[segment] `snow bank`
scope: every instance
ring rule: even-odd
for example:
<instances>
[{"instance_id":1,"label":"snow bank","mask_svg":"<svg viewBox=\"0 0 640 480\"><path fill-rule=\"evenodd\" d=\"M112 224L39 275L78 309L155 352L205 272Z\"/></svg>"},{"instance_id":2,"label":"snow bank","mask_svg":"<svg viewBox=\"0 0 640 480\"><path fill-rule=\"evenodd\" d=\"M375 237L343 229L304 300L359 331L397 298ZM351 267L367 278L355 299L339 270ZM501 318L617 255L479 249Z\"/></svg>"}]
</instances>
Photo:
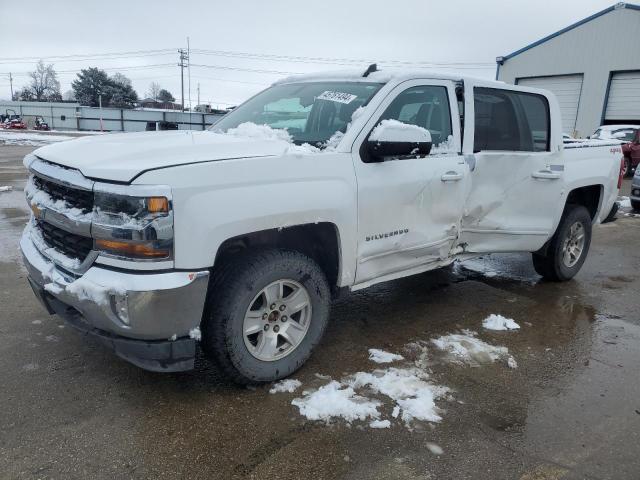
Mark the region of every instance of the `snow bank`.
<instances>
[{"instance_id":1,"label":"snow bank","mask_svg":"<svg viewBox=\"0 0 640 480\"><path fill-rule=\"evenodd\" d=\"M304 397L293 399L292 404L300 409L300 414L311 420L318 420L328 422L335 418L341 418L350 423L357 420L378 419L380 415L379 409L381 402L357 395L353 388L344 385L336 381L332 381L314 391L304 392Z\"/></svg>"},{"instance_id":2,"label":"snow bank","mask_svg":"<svg viewBox=\"0 0 640 480\"><path fill-rule=\"evenodd\" d=\"M369 349L369 360L370 360L376 363L389 363L404 360L403 356L384 351L379 349Z\"/></svg>"},{"instance_id":3,"label":"snow bank","mask_svg":"<svg viewBox=\"0 0 640 480\"><path fill-rule=\"evenodd\" d=\"M268 392L272 394L285 392L290 393L294 392L303 384L299 380L293 379L287 379L274 383L272 387Z\"/></svg>"},{"instance_id":4,"label":"snow bank","mask_svg":"<svg viewBox=\"0 0 640 480\"><path fill-rule=\"evenodd\" d=\"M497 314L492 314L483 321L483 328L491 330L513 330L521 328L513 319L507 318L501 315Z\"/></svg>"},{"instance_id":5,"label":"snow bank","mask_svg":"<svg viewBox=\"0 0 640 480\"><path fill-rule=\"evenodd\" d=\"M451 334L440 337L431 341L437 348L447 353L449 357L454 363L465 364L475 366L493 363L498 360L503 360L508 363L511 357L506 347L493 346L475 337L478 333L463 329L462 334Z\"/></svg>"},{"instance_id":6,"label":"snow bank","mask_svg":"<svg viewBox=\"0 0 640 480\"><path fill-rule=\"evenodd\" d=\"M9 145L42 146L47 144L75 139L74 137L61 135L52 135L33 133L27 133L6 131L4 132L0 132L0 142Z\"/></svg>"},{"instance_id":7,"label":"snow bank","mask_svg":"<svg viewBox=\"0 0 640 480\"><path fill-rule=\"evenodd\" d=\"M11 186L0 186L0 192L5 192L13 190L13 187Z\"/></svg>"}]
</instances>

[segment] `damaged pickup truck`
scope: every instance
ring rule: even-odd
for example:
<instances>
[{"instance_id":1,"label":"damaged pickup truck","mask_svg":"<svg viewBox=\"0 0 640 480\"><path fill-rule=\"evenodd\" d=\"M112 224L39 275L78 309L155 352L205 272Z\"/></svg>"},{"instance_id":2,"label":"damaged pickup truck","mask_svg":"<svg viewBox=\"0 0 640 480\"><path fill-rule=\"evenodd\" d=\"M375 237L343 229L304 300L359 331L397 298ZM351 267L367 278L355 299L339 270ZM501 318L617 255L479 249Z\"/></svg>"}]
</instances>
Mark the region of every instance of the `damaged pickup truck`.
<instances>
[{"instance_id":1,"label":"damaged pickup truck","mask_svg":"<svg viewBox=\"0 0 640 480\"><path fill-rule=\"evenodd\" d=\"M358 290L370 285L446 266L457 260L492 252L531 252L535 270L547 280L568 281L581 269L589 250L593 226L605 219L616 199L620 185L621 157L617 145L594 141L574 147L563 145L560 110L552 93L497 82L419 72L378 72L373 65L366 71L303 76L280 81L226 115L208 131L151 132L95 136L42 147L24 159L30 175L25 192L33 214L20 243L31 286L45 308L111 348L119 356L140 367L160 372L193 369L197 343L234 380L243 383L271 381L291 374L307 360L328 325L331 298L343 289Z\"/></svg>"}]
</instances>

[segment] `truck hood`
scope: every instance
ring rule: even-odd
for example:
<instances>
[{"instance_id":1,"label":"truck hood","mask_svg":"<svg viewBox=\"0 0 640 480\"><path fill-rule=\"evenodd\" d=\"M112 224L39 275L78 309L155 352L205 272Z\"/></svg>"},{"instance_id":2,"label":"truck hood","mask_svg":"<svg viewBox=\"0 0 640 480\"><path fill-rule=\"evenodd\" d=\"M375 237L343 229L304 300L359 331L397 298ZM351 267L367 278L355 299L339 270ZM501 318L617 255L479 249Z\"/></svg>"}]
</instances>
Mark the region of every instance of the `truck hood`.
<instances>
[{"instance_id":1,"label":"truck hood","mask_svg":"<svg viewBox=\"0 0 640 480\"><path fill-rule=\"evenodd\" d=\"M141 172L160 168L202 162L242 158L279 156L285 153L290 146L288 142L281 140L255 139L216 133L208 131L165 131L98 135L47 145L36 150L34 154L41 159L79 170L87 177L109 181L130 182Z\"/></svg>"}]
</instances>

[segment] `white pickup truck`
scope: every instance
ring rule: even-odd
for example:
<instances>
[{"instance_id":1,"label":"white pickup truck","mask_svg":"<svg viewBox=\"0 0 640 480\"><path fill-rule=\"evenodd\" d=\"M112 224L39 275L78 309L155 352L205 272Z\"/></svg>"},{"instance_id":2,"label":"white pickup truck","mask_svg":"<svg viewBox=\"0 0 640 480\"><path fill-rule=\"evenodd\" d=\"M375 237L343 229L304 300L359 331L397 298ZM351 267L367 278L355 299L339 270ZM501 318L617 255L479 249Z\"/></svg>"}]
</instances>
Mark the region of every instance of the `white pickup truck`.
<instances>
[{"instance_id":1,"label":"white pickup truck","mask_svg":"<svg viewBox=\"0 0 640 480\"><path fill-rule=\"evenodd\" d=\"M382 282L446 266L457 260L492 252L531 252L536 271L548 280L567 281L579 271L589 251L592 226L604 220L615 202L620 184L621 156L618 145L605 142L563 146L559 106L551 93L497 82L421 72L387 72L371 67L365 72L340 72L283 79L226 115L208 131L150 132L96 136L41 147L23 161L31 174L25 190L33 214L20 242L30 283L46 309L109 346L119 356L143 368L158 371L179 371L193 368L197 342L235 382L266 382L288 376L303 364L320 341L328 321L331 297L344 289L357 290Z\"/></svg>"}]
</instances>

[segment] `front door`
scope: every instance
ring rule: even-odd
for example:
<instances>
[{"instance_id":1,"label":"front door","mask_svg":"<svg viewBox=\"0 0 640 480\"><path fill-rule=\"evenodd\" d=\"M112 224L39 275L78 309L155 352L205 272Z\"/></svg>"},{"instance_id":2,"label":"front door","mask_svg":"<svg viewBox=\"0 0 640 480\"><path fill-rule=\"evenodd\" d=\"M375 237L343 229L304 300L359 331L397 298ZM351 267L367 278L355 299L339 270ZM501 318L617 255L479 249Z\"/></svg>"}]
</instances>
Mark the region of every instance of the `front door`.
<instances>
[{"instance_id":1,"label":"front door","mask_svg":"<svg viewBox=\"0 0 640 480\"><path fill-rule=\"evenodd\" d=\"M558 108L545 95L472 84L465 85L467 118L472 117L475 122L468 122L465 131L465 154L471 165L471 191L466 203L462 226L461 244L467 252L537 251L552 234L564 201L563 182L564 165L560 138L552 138L551 118L560 119Z\"/></svg>"},{"instance_id":2,"label":"front door","mask_svg":"<svg viewBox=\"0 0 640 480\"><path fill-rule=\"evenodd\" d=\"M396 87L379 107L355 141L353 149L358 188L358 260L355 283L362 286L420 271L449 258L450 251L458 236L467 188L468 168L461 155L459 119L453 82L430 80L411 80ZM428 156L395 159L369 164L366 153L366 142L372 130L383 120L391 119L425 128L430 132L433 144L432 151Z\"/></svg>"}]
</instances>

